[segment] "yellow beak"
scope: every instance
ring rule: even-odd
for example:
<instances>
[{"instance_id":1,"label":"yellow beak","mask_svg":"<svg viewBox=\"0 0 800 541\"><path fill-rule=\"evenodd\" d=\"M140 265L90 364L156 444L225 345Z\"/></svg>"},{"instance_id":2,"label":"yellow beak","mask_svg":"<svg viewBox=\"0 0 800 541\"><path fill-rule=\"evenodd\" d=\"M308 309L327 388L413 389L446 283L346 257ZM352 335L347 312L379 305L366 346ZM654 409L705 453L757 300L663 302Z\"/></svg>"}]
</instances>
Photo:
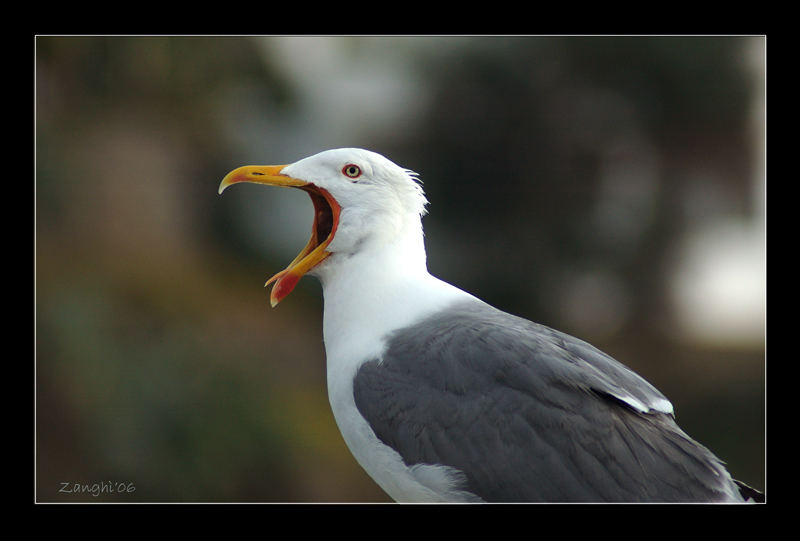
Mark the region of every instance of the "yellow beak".
<instances>
[{"instance_id":1,"label":"yellow beak","mask_svg":"<svg viewBox=\"0 0 800 541\"><path fill-rule=\"evenodd\" d=\"M279 173L287 165L278 165L276 166L242 166L232 171L225 176L219 186L218 193L221 194L230 185L242 182L247 182L286 187L302 187L309 183Z\"/></svg>"},{"instance_id":2,"label":"yellow beak","mask_svg":"<svg viewBox=\"0 0 800 541\"><path fill-rule=\"evenodd\" d=\"M270 297L270 304L274 307L293 290L300 278L331 255L326 249L332 240L338 226L340 211L340 206L327 190L318 187L311 183L281 174L284 165L276 166L245 166L237 168L226 175L220 184L219 189L220 194L230 185L242 182L248 182L283 187L293 187L302 189L310 195L315 211L314 221L310 240L294 260L282 271L274 275L265 283L265 287L274 282Z\"/></svg>"}]
</instances>

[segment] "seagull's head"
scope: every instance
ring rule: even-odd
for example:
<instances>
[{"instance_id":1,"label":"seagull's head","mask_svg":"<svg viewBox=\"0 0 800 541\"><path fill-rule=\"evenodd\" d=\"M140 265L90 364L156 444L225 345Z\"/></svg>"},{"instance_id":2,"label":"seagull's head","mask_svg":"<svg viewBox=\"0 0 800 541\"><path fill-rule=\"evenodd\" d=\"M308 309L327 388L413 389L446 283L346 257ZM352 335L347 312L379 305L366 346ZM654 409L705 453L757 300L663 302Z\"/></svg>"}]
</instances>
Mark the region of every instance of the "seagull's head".
<instances>
[{"instance_id":1,"label":"seagull's head","mask_svg":"<svg viewBox=\"0 0 800 541\"><path fill-rule=\"evenodd\" d=\"M225 176L219 187L219 193L232 184L246 182L301 189L308 193L314 206L314 220L309 242L288 267L268 280L266 285L274 282L270 298L273 307L289 294L303 275L314 271L332 255L348 255L367 249L373 244L390 242L409 227L419 223L419 218L424 214L427 201L415 173L398 166L380 154L362 149L345 148L325 151L288 165L239 167Z\"/></svg>"}]
</instances>

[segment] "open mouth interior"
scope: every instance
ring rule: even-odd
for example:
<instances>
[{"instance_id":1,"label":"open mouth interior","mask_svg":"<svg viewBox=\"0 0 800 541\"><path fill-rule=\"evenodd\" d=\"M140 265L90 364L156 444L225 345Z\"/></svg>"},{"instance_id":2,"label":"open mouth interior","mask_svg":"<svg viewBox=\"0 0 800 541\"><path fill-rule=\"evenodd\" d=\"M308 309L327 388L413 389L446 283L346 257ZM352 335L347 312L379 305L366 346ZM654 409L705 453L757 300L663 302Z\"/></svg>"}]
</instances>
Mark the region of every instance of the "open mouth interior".
<instances>
[{"instance_id":1,"label":"open mouth interior","mask_svg":"<svg viewBox=\"0 0 800 541\"><path fill-rule=\"evenodd\" d=\"M273 307L277 304L291 292L301 277L326 259L331 253L325 250L334 237L338 224L340 208L335 199L325 190L310 184L297 186L308 193L314 206L315 213L311 236L306 246L288 267L276 274L265 283L265 287L270 284L274 283L270 296L270 301Z\"/></svg>"},{"instance_id":2,"label":"open mouth interior","mask_svg":"<svg viewBox=\"0 0 800 541\"><path fill-rule=\"evenodd\" d=\"M330 203L320 189L315 186L311 185L303 188L309 195L312 201L314 208L314 220L312 232L312 240L316 246L328 239L333 232L334 226L334 214Z\"/></svg>"},{"instance_id":3,"label":"open mouth interior","mask_svg":"<svg viewBox=\"0 0 800 541\"><path fill-rule=\"evenodd\" d=\"M321 245L327 246L332 239L337 227L340 208L338 204L332 196L327 191L312 184L301 187L311 198L314 208L314 219L312 230L311 238L304 252L307 254L314 250Z\"/></svg>"}]
</instances>

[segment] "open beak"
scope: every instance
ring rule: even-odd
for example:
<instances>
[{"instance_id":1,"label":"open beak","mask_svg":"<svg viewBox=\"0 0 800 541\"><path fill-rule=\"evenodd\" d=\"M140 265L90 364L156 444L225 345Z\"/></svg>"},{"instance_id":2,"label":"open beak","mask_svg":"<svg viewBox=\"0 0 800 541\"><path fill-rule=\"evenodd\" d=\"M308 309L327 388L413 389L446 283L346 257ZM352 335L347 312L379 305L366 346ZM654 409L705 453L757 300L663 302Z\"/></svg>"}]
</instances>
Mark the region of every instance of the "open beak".
<instances>
[{"instance_id":1,"label":"open beak","mask_svg":"<svg viewBox=\"0 0 800 541\"><path fill-rule=\"evenodd\" d=\"M340 206L329 192L311 183L280 174L285 165L276 166L243 166L232 171L225 176L219 187L220 194L230 185L242 182L248 182L283 187L294 187L304 190L310 195L314 208L314 220L310 239L303 249L287 268L273 276L265 283L265 287L274 282L270 296L270 303L273 308L291 292L301 277L327 258L331 253L325 250L334 237L339 222Z\"/></svg>"}]
</instances>

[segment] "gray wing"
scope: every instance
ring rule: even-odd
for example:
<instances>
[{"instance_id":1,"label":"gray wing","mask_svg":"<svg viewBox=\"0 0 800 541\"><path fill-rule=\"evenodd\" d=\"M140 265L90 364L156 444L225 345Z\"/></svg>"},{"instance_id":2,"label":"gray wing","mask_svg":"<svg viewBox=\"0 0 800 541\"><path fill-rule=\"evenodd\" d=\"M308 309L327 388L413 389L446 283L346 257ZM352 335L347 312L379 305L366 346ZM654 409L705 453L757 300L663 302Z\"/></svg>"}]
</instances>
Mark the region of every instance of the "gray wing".
<instances>
[{"instance_id":1,"label":"gray wing","mask_svg":"<svg viewBox=\"0 0 800 541\"><path fill-rule=\"evenodd\" d=\"M673 420L669 402L650 384L616 361L586 343L543 326L503 313L481 302L460 305L392 335L382 358L362 364L354 379L355 404L381 440L398 452L407 465L422 464L447 465L463 472L467 490L487 501L706 501L728 499L736 492L730 477L718 459L680 430Z\"/></svg>"}]
</instances>

